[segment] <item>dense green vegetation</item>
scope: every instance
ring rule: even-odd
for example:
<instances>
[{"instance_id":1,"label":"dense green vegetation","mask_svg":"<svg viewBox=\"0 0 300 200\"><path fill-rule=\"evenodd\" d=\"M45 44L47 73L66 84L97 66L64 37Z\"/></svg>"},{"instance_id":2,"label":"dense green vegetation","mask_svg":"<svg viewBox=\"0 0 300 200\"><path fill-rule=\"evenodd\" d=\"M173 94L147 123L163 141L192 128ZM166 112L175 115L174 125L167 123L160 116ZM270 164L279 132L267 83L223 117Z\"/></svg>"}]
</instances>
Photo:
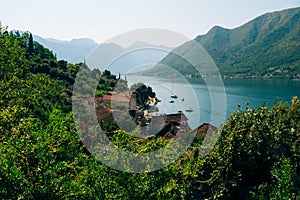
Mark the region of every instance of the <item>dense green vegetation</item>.
<instances>
[{"instance_id":1,"label":"dense green vegetation","mask_svg":"<svg viewBox=\"0 0 300 200\"><path fill-rule=\"evenodd\" d=\"M191 54L193 54L188 57L192 59L198 57L197 53L193 53L193 42L195 41L204 47L205 49L213 59L218 67L220 72L223 76L244 77L251 77L286 78L300 78L300 25L300 7L287 10L265 14L239 27L232 29L228 29L217 26L213 27L207 34L198 36L192 41L186 43L176 48L173 52L182 52L181 56ZM193 66L181 57L175 54L171 53L160 62L160 63L174 68L184 75L193 74L197 74ZM168 69L164 73L158 72L162 74L168 73ZM150 72L155 73L155 69Z\"/></svg>"},{"instance_id":2,"label":"dense green vegetation","mask_svg":"<svg viewBox=\"0 0 300 200\"><path fill-rule=\"evenodd\" d=\"M254 110L248 108L244 110L239 109L230 117L220 133L219 139L211 152L205 157L199 156L205 149L201 148L201 142L203 138L197 138L183 156L175 162L158 171L136 174L117 171L99 162L87 152L78 135L73 119L71 109L71 92L75 77L81 64L73 65L63 61L57 61L53 53L31 40L30 34L19 35L8 32L4 29L0 29L0 156L0 199L7 199L188 199L297 199L300 195L300 150L299 146L300 130L300 101L295 98L291 104L276 103L270 110L264 106ZM111 136L114 143L125 150L136 152L149 152L165 146L169 142L160 138L146 139L136 138L121 130L114 130L115 134ZM100 78L97 94L101 95L110 90L116 85L116 77L108 72L102 72L94 69L91 73ZM87 92L93 88L85 88Z\"/></svg>"},{"instance_id":3,"label":"dense green vegetation","mask_svg":"<svg viewBox=\"0 0 300 200\"><path fill-rule=\"evenodd\" d=\"M136 102L138 106L140 106L145 109L147 109L146 107L150 106L149 105L148 100L149 102L149 98L156 98L156 96L155 92L153 92L151 87L149 86L147 86L142 83L135 83L130 87L130 91L132 91L135 98L136 98Z\"/></svg>"}]
</instances>

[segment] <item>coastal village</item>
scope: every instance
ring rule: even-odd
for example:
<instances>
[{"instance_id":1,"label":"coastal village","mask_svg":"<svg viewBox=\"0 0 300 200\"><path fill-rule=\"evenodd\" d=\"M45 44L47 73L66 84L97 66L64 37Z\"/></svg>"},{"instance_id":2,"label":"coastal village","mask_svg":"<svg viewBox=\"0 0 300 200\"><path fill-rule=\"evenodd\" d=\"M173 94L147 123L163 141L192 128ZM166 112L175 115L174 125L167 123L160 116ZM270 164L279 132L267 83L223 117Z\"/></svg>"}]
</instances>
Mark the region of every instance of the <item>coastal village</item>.
<instances>
[{"instance_id":1,"label":"coastal village","mask_svg":"<svg viewBox=\"0 0 300 200\"><path fill-rule=\"evenodd\" d=\"M104 96L95 98L96 108L96 114L98 119L100 123L107 123L110 121L114 120L114 116L122 115L124 112L128 112L133 121L140 125L145 135L154 135L157 137L162 137L166 139L175 138L179 138L182 134L189 133L193 133L198 136L202 136L206 134L211 134L218 129L212 125L208 123L204 123L198 127L196 129L192 130L189 125L187 116L181 111L174 113L164 114L157 112L150 111L154 106L161 101L154 98L149 98L147 104L148 108L146 109L136 104L137 100L133 92L129 91L118 93L114 91L110 91ZM114 104L119 105L123 105L129 109L127 110L115 108L110 107Z\"/></svg>"}]
</instances>

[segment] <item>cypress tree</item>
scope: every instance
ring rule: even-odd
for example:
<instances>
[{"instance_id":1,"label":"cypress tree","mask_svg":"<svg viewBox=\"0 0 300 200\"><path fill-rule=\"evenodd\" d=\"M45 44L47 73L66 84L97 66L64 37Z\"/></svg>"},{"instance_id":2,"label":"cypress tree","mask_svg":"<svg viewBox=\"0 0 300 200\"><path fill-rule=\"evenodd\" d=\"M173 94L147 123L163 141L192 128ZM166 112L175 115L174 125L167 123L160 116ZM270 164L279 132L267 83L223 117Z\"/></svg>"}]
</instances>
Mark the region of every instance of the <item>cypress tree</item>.
<instances>
[{"instance_id":1,"label":"cypress tree","mask_svg":"<svg viewBox=\"0 0 300 200\"><path fill-rule=\"evenodd\" d=\"M34 53L33 41L33 37L31 33L29 34L28 49L27 50L30 55Z\"/></svg>"}]
</instances>

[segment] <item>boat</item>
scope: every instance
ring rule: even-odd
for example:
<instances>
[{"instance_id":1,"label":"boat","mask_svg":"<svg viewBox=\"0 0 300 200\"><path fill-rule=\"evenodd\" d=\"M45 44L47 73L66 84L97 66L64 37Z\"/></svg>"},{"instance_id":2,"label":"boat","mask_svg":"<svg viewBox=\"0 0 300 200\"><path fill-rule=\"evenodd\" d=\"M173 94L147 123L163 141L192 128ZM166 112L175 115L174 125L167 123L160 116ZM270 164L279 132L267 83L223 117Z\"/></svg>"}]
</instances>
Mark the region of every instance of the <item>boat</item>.
<instances>
[{"instance_id":1,"label":"boat","mask_svg":"<svg viewBox=\"0 0 300 200\"><path fill-rule=\"evenodd\" d=\"M169 103L174 103L174 101L172 100L170 100Z\"/></svg>"},{"instance_id":2,"label":"boat","mask_svg":"<svg viewBox=\"0 0 300 200\"><path fill-rule=\"evenodd\" d=\"M172 93L171 98L177 99L178 96L175 94L173 94Z\"/></svg>"},{"instance_id":3,"label":"boat","mask_svg":"<svg viewBox=\"0 0 300 200\"><path fill-rule=\"evenodd\" d=\"M187 107L186 112L193 112L193 109L192 108L188 108Z\"/></svg>"},{"instance_id":4,"label":"boat","mask_svg":"<svg viewBox=\"0 0 300 200\"><path fill-rule=\"evenodd\" d=\"M177 99L178 96L172 92L171 97L172 98ZM174 91L174 81L172 81L172 91Z\"/></svg>"}]
</instances>

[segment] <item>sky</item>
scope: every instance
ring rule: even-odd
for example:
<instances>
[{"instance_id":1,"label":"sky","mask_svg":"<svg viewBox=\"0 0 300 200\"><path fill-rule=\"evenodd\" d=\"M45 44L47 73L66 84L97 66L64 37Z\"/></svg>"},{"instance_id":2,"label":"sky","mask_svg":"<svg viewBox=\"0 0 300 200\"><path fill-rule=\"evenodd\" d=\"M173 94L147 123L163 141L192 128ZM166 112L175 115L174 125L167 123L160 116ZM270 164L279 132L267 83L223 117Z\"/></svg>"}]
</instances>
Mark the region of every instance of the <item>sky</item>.
<instances>
[{"instance_id":1,"label":"sky","mask_svg":"<svg viewBox=\"0 0 300 200\"><path fill-rule=\"evenodd\" d=\"M142 28L159 28L174 31L184 35L189 38L193 38L200 34L204 34L215 25L217 25L227 28L234 28L241 25L254 18L265 13L295 7L300 7L300 0L254 0L250 1L242 0L105 0L87 0L83 1L67 0L53 0L49 1L33 0L19 1L21 0L9 0L1 2L0 15L0 20L3 26L7 26L10 30L14 29L31 32L42 37L64 40L70 40L76 38L90 38L99 43L103 42L118 34L129 31Z\"/></svg>"}]
</instances>

